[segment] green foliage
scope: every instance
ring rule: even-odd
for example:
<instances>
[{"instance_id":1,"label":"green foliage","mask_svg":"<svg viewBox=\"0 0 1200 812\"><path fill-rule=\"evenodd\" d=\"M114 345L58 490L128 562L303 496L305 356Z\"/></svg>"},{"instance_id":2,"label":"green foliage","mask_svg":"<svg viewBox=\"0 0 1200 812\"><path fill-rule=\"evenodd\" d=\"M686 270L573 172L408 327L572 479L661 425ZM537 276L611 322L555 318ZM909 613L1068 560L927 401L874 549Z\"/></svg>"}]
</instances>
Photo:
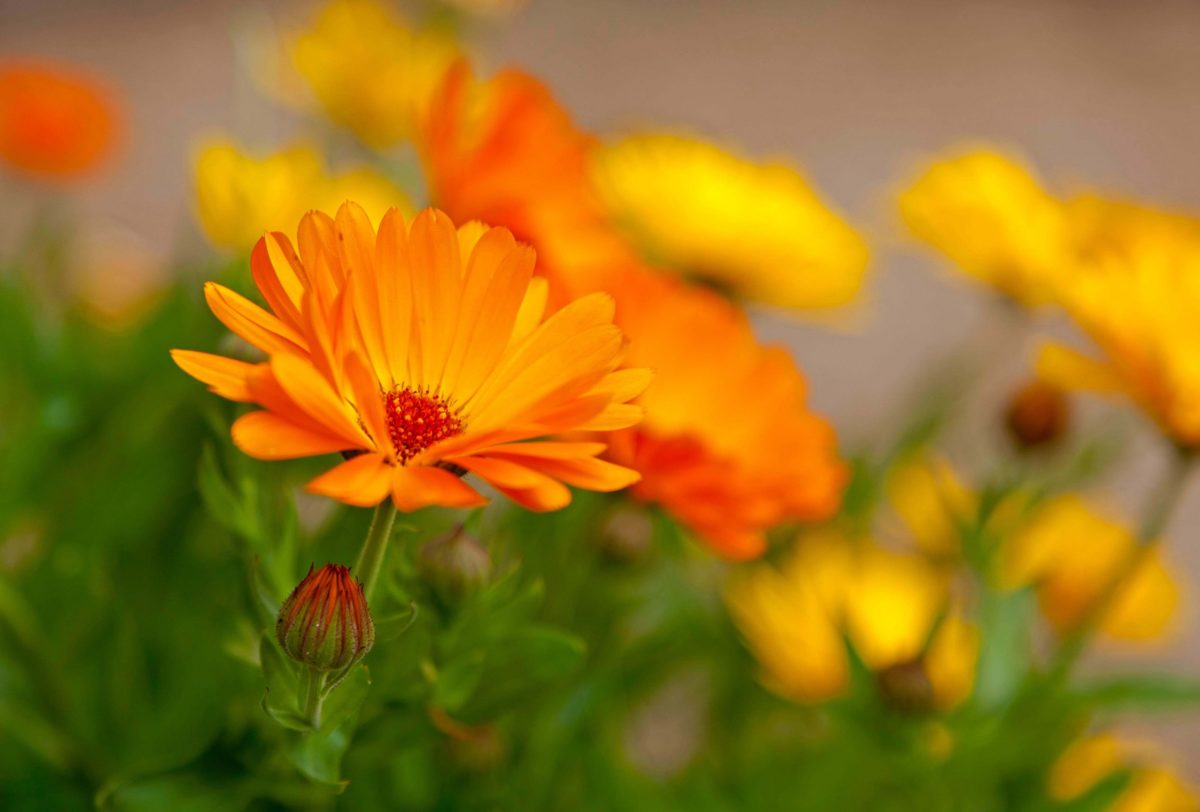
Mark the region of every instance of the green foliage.
<instances>
[{"instance_id":1,"label":"green foliage","mask_svg":"<svg viewBox=\"0 0 1200 812\"><path fill-rule=\"evenodd\" d=\"M1044 791L1049 764L1091 721L1130 711L1175 711L1200 701L1195 680L1143 674L1062 682L1045 673L1035 645L1036 609L1031 592L982 590L973 611L982 639L974 696L942 716L888 710L862 664L849 697L818 707L788 703L765 690L722 605L728 570L664 516L645 508L645 538L606 537L611 513L632 508L621 497L579 494L570 510L537 516L498 504L468 517L430 510L402 518L393 532L392 554L372 607L378 637L371 653L328 687L317 729L305 711L305 674L279 650L271 631L280 603L311 564L354 561L370 516L303 496L299 486L326 462L262 464L234 451L226 429L235 412L172 367L168 347L212 347L219 335L187 284L171 291L134 332L106 333L67 309L50 316L18 279L0 276L0 668L0 808L30 810L273 810L277 809L520 810L1074 810L1107 809L1129 779L1117 773L1068 804L1053 804ZM1030 505L1096 474L1110 451L1092 444L1039 479L1021 471L998 480L960 527L977 586L988 584L993 512L1020 486L1035 484ZM422 577L417 549L465 519L492 559L491 578L458 594L436 589ZM948 405L927 407L880 462L865 454L856 464L844 519L867 525L881 501L889 465L933 441L948 419Z\"/></svg>"}]
</instances>

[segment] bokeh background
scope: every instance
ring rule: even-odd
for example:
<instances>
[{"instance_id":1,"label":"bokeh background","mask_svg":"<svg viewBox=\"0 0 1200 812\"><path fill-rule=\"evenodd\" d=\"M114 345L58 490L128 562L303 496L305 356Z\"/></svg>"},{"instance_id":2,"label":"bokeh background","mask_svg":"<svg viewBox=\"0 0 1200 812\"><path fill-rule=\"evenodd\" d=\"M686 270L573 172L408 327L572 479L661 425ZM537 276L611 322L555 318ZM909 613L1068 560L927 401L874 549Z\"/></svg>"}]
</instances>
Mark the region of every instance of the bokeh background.
<instances>
[{"instance_id":1,"label":"bokeh background","mask_svg":"<svg viewBox=\"0 0 1200 812\"><path fill-rule=\"evenodd\" d=\"M810 378L812 405L832 418L848 448L863 447L897 424L922 372L983 331L984 301L906 242L893 212L891 193L921 159L954 143L986 141L1014 148L1032 161L1057 188L1093 187L1200 212L1200 83L1200 4L1184 0L1134 3L1076 0L819 1L615 0L584 2L533 0L511 17L477 22L474 33L486 47L485 67L518 63L545 79L584 127L605 132L654 120L732 143L755 155L787 154L800 164L829 200L870 236L875 256L866 302L828 328L764 312L756 319L763 336L786 342ZM190 154L200 135L222 129L254 147L284 143L300 124L293 114L265 99L249 79L256 35L297 3L4 0L0 4L0 53L55 56L94 70L123 94L129 126L120 158L99 177L70 194L88 217L129 227L153 256L182 259L206 250L190 215ZM1172 526L1172 552L1192 586L1179 633L1149 656L1151 662L1194 673L1200 670L1200 630L1194 607L1200 568L1200 485L1195 482ZM996 355L995 391L978 393L980 422L953 441L964 458L989 454L988 407L1021 378L1031 347L1009 342ZM1105 486L1114 500L1131 506L1141 501L1159 461L1149 437L1134 436L1132 464ZM0 186L0 250L10 250L39 203L29 187ZM1156 733L1176 747L1194 779L1200 778L1200 725L1194 717L1152 721Z\"/></svg>"}]
</instances>

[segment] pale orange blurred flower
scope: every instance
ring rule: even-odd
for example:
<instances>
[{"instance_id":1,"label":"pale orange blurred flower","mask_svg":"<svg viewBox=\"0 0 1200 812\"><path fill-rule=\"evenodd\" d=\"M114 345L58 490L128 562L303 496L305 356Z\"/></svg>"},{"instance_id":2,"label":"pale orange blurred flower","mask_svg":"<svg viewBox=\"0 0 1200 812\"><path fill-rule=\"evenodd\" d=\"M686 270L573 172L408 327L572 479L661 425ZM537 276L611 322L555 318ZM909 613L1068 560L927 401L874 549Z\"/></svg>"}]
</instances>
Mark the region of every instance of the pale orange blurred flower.
<instances>
[{"instance_id":1,"label":"pale orange blurred flower","mask_svg":"<svg viewBox=\"0 0 1200 812\"><path fill-rule=\"evenodd\" d=\"M617 321L630 339L628 363L656 370L656 379L639 400L647 416L637 428L621 434L612 442L612 457L643 473L633 495L664 506L719 553L730 558L754 558L766 549L766 531L784 522L823 520L836 513L848 473L837 455L835 433L828 422L807 410L805 379L784 349L759 345L744 314L717 294L657 275L629 271L612 287L618 299Z\"/></svg>"},{"instance_id":2,"label":"pale orange blurred flower","mask_svg":"<svg viewBox=\"0 0 1200 812\"><path fill-rule=\"evenodd\" d=\"M506 70L485 81L477 81L464 61L451 68L431 105L419 141L432 201L458 221L475 219L509 228L518 238L536 247L539 273L551 279L554 299L603 288L611 270L636 262L636 254L615 232L593 185L590 170L591 136L577 129L568 114L539 80L518 70Z\"/></svg>"},{"instance_id":3,"label":"pale orange blurred flower","mask_svg":"<svg viewBox=\"0 0 1200 812\"><path fill-rule=\"evenodd\" d=\"M648 412L644 425L613 440L612 457L643 474L635 495L662 505L722 555L739 558L754 557L765 549L765 531L784 521L822 519L836 512L846 474L836 455L833 430L806 408L804 379L783 350L760 346L742 312L713 293L691 287L642 266L635 252L614 229L594 188L590 164L591 137L577 129L566 112L539 81L518 71L506 71L485 82L474 81L465 63L454 67L431 107L421 146L434 201L458 218L475 218L509 228L538 249L538 272L550 280L552 304L601 289L617 299L617 322L631 341L627 363L656 370L656 382L640 400Z\"/></svg>"},{"instance_id":4,"label":"pale orange blurred flower","mask_svg":"<svg viewBox=\"0 0 1200 812\"><path fill-rule=\"evenodd\" d=\"M113 97L96 79L77 69L33 60L0 63L0 159L17 172L44 180L75 180L92 172L111 156L117 143L121 121Z\"/></svg>"}]
</instances>

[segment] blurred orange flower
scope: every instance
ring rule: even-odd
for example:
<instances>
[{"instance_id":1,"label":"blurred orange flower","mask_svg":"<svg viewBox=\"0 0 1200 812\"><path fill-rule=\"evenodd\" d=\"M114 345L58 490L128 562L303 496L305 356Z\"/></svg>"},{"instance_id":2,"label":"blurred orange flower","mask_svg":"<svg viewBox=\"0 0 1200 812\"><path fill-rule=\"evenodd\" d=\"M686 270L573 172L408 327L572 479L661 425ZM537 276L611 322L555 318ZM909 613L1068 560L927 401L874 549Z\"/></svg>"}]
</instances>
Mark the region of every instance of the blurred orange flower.
<instances>
[{"instance_id":1,"label":"blurred orange flower","mask_svg":"<svg viewBox=\"0 0 1200 812\"><path fill-rule=\"evenodd\" d=\"M612 226L593 185L589 153L593 139L578 130L542 83L518 71L506 71L480 84L462 62L451 71L431 107L421 145L433 199L459 219L472 218L507 227L538 249L538 272L550 280L552 304L601 289L617 299L616 321L631 341L627 364L654 368L657 379L640 401L648 411L645 423L613 440L612 457L643 474L636 496L661 504L720 553L735 558L754 557L765 549L765 530L783 521L826 518L836 511L845 479L829 424L807 411L803 378L783 350L763 348L755 339L744 314L714 293L693 288L646 268Z\"/></svg>"},{"instance_id":2,"label":"blurred orange flower","mask_svg":"<svg viewBox=\"0 0 1200 812\"><path fill-rule=\"evenodd\" d=\"M837 455L835 434L828 422L807 410L805 380L784 349L759 345L743 313L716 294L658 275L630 272L613 288L618 298L617 320L630 340L629 364L655 369L656 378L638 402L647 410L645 420L635 429L621 434L612 444L613 458L643 474L634 495L661 504L723 555L733 558L754 558L766 549L765 531L783 522L827 519L837 511L848 473Z\"/></svg>"},{"instance_id":3,"label":"blurred orange flower","mask_svg":"<svg viewBox=\"0 0 1200 812\"><path fill-rule=\"evenodd\" d=\"M577 129L568 114L539 80L518 70L505 70L483 83L474 79L467 64L460 61L450 70L430 106L420 143L432 200L459 222L475 219L509 228L518 238L536 247L539 273L551 279L554 300L605 287L610 270L635 261L635 254L611 227L608 216L593 186L590 170L591 137Z\"/></svg>"},{"instance_id":4,"label":"blurred orange flower","mask_svg":"<svg viewBox=\"0 0 1200 812\"><path fill-rule=\"evenodd\" d=\"M96 169L111 155L117 142L120 122L117 109L111 95L94 78L73 68L32 61L15 61L0 65L0 159L17 171L40 179L61 180L77 179Z\"/></svg>"},{"instance_id":5,"label":"blurred orange flower","mask_svg":"<svg viewBox=\"0 0 1200 812\"><path fill-rule=\"evenodd\" d=\"M617 370L624 338L613 322L613 299L602 294L586 296L545 317L546 284L531 280L535 254L504 229L472 224L457 229L444 213L428 209L408 224L396 209L385 214L376 232L361 207L347 203L334 218L312 211L299 222L298 253L284 234L268 233L253 248L250 267L270 312L214 282L205 287L210 308L229 329L268 355L267 362L254 364L203 353L176 350L172 355L182 368L226 398L263 406L234 422L233 440L244 452L261 459L285 459L341 452L347 460L309 483L308 490L356 505L375 505L390 496L399 509L409 511L430 505L467 508L487 501L457 474L474 473L522 506L536 511L563 508L572 498L564 483L593 490L618 490L638 480L635 472L597 458L606 445L589 441L524 442L567 432L620 429L639 421L642 410L627 403L648 384L649 372L639 369Z\"/></svg>"}]
</instances>

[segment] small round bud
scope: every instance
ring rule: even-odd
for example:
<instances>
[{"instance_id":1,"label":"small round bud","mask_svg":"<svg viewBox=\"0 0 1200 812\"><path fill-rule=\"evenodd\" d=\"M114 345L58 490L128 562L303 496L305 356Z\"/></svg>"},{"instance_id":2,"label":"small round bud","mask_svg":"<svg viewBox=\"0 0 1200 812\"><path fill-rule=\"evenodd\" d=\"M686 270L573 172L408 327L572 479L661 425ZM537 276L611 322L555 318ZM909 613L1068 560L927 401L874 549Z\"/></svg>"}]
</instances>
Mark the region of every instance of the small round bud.
<instances>
[{"instance_id":1,"label":"small round bud","mask_svg":"<svg viewBox=\"0 0 1200 812\"><path fill-rule=\"evenodd\" d=\"M490 554L478 541L459 527L445 535L434 539L423 546L419 553L419 565L422 574L434 587L453 597L461 596L483 586L491 578L492 564Z\"/></svg>"},{"instance_id":2,"label":"small round bud","mask_svg":"<svg viewBox=\"0 0 1200 812\"><path fill-rule=\"evenodd\" d=\"M651 553L654 529L650 512L640 505L626 503L618 506L605 517L595 537L604 556L614 563L632 565L645 559Z\"/></svg>"},{"instance_id":3,"label":"small round bud","mask_svg":"<svg viewBox=\"0 0 1200 812\"><path fill-rule=\"evenodd\" d=\"M887 667L876 674L877 686L885 704L894 710L904 713L921 713L933 709L935 705L934 687L921 659L917 659L898 663Z\"/></svg>"},{"instance_id":4,"label":"small round bud","mask_svg":"<svg viewBox=\"0 0 1200 812\"><path fill-rule=\"evenodd\" d=\"M1006 425L1010 435L1017 447L1025 450L1043 447L1054 443L1064 436L1069 427L1071 412L1069 400L1064 392L1053 384L1034 379L1016 392L1009 404L1006 414Z\"/></svg>"},{"instance_id":5,"label":"small round bud","mask_svg":"<svg viewBox=\"0 0 1200 812\"><path fill-rule=\"evenodd\" d=\"M309 572L288 597L281 608L276 627L276 636L283 650L296 661L320 671L331 671L343 669L358 661L367 654L374 642L374 626L360 583L350 575L349 567L328 564L315 571L310 567Z\"/></svg>"}]
</instances>

